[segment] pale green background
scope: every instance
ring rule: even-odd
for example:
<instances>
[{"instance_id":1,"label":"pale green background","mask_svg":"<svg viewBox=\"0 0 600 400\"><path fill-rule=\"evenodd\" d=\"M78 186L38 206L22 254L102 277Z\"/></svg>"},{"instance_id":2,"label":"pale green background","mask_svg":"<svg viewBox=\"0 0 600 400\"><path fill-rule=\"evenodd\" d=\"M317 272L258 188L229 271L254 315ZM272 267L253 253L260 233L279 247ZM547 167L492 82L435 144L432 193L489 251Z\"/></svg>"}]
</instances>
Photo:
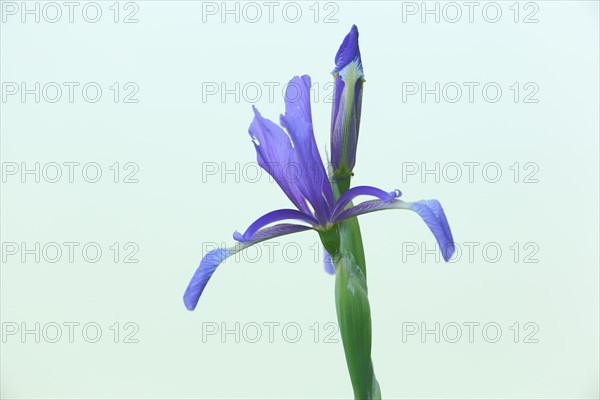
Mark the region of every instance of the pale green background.
<instances>
[{"instance_id":1,"label":"pale green background","mask_svg":"<svg viewBox=\"0 0 600 400\"><path fill-rule=\"evenodd\" d=\"M211 178L202 184L202 162L255 162L255 152L246 132L252 117L249 101L201 101L202 82L286 82L292 75L307 73L322 86L329 81L335 50L353 22L359 26L366 82L355 183L402 189L405 199L438 198L443 202L457 242L498 242L504 253L499 263L485 262L479 250L473 262L441 263L412 257L404 264L398 254L402 242L435 243L425 225L413 214L395 211L361 218L367 256L374 331L373 360L385 398L598 398L598 107L599 3L539 1L538 24L513 24L508 3L501 3L504 14L499 24L486 23L477 13L475 23L419 23L417 16L402 24L400 2L338 2L337 24L314 23L310 3L302 3L303 17L297 24L286 23L278 12L274 23L220 22L216 16L202 23L201 2L139 2L138 24L114 24L107 13L98 24L84 23L78 14L75 23L21 23L13 17L1 27L1 81L98 81L106 90L100 102L21 103L13 100L1 104L2 162L98 161L107 177L99 183L20 183L15 178L2 185L2 242L99 242L106 253L100 263L21 263L15 256L1 267L1 322L98 322L105 331L101 341L91 345L78 336L74 343L21 342L15 335L1 345L1 396L5 398L347 398L352 396L341 343L312 343L311 324L336 321L332 280L312 258L317 235L310 232L280 240L284 243L298 242L304 253L297 263L286 263L279 250L273 262L228 261L213 277L195 313L186 312L180 297L201 257L203 242L232 242L231 232L243 229L263 212L290 206L277 187L264 177L257 183ZM474 103L400 102L403 82L497 81L506 89L500 102L491 105L478 97ZM401 162L499 162L505 174L499 183L489 184L478 175L474 182L401 181ZM263 338L258 344L201 340L202 322L254 322L300 323L304 337L296 344L287 343L279 333L272 344ZM500 342L490 345L478 333L474 343L410 339L402 344L402 322L433 323L496 322L504 329ZM139 184L110 184L108 167L116 161L139 164ZM107 87L114 81L139 83L138 104L112 104ZM312 107L318 145L328 145L330 105L322 99ZM113 263L108 248L114 241L139 243L138 264ZM507 88L514 82L537 82L539 104L513 103ZM538 184L513 183L508 167L515 162L539 164ZM515 262L508 247L513 243L536 242L539 264ZM110 324L138 323L137 344L112 343ZM514 343L509 325L535 321L539 343ZM274 119L284 108L280 95L272 103L264 96L258 105L263 114Z\"/></svg>"}]
</instances>

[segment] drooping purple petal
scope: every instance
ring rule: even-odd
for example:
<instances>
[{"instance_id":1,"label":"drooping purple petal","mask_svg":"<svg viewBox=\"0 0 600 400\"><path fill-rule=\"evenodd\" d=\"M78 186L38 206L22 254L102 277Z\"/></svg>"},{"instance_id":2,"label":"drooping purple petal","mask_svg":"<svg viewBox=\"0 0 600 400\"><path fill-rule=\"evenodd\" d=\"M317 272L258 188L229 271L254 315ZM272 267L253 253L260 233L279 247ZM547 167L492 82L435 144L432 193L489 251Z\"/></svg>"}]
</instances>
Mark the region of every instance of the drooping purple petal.
<instances>
[{"instance_id":1,"label":"drooping purple petal","mask_svg":"<svg viewBox=\"0 0 600 400\"><path fill-rule=\"evenodd\" d=\"M320 223L326 223L330 216L331 209L333 205L333 195L330 183L315 141L311 115L310 96L311 81L309 76L293 77L288 84L285 101L286 105L286 113L280 117L281 126L285 127L291 138L296 156L295 160L298 162L302 176L297 183L299 189L315 211L315 215Z\"/></svg>"},{"instance_id":2,"label":"drooping purple petal","mask_svg":"<svg viewBox=\"0 0 600 400\"><path fill-rule=\"evenodd\" d=\"M417 212L428 226L436 238L445 261L448 261L452 256L455 250L455 246L453 238L444 210L438 200L433 199L429 200L424 200L412 203L411 205L411 209Z\"/></svg>"},{"instance_id":3,"label":"drooping purple petal","mask_svg":"<svg viewBox=\"0 0 600 400\"><path fill-rule=\"evenodd\" d=\"M236 252L226 248L218 248L209 252L203 257L186 290L183 297L186 308L191 311L194 310L203 291L217 267L227 258Z\"/></svg>"},{"instance_id":4,"label":"drooping purple petal","mask_svg":"<svg viewBox=\"0 0 600 400\"><path fill-rule=\"evenodd\" d=\"M334 220L336 217L336 215L343 211L346 206L354 199L359 196L365 195L370 196L376 197L384 202L388 202L396 198L401 196L401 192L397 189L392 192L386 192L380 189L370 186L358 186L350 189L345 192L338 200L335 205L334 209L332 213Z\"/></svg>"},{"instance_id":5,"label":"drooping purple petal","mask_svg":"<svg viewBox=\"0 0 600 400\"><path fill-rule=\"evenodd\" d=\"M195 309L200 297L204 290L208 282L219 265L227 258L253 245L266 240L285 235L312 229L309 227L300 225L288 224L279 224L258 231L253 237L253 241L250 242L238 243L234 246L227 248L220 248L209 251L202 259L199 266L192 277L183 297L184 303L187 309L191 311Z\"/></svg>"},{"instance_id":6,"label":"drooping purple petal","mask_svg":"<svg viewBox=\"0 0 600 400\"><path fill-rule=\"evenodd\" d=\"M344 39L335 57L335 68L331 73L337 73L352 62L356 62L362 72L362 64L358 42L359 34L357 27L353 25L350 31Z\"/></svg>"},{"instance_id":7,"label":"drooping purple petal","mask_svg":"<svg viewBox=\"0 0 600 400\"><path fill-rule=\"evenodd\" d=\"M389 202L385 202L380 200L368 200L370 201L365 201L340 212L332 223L336 223L344 220L350 218L365 214L372 212L391 209L410 209L410 204L401 200L393 200Z\"/></svg>"},{"instance_id":8,"label":"drooping purple petal","mask_svg":"<svg viewBox=\"0 0 600 400\"><path fill-rule=\"evenodd\" d=\"M327 250L323 248L324 256L323 255L324 268L325 272L331 275L335 275L335 269L330 255L327 251Z\"/></svg>"},{"instance_id":9,"label":"drooping purple petal","mask_svg":"<svg viewBox=\"0 0 600 400\"><path fill-rule=\"evenodd\" d=\"M315 226L319 224L315 218L300 211L291 209L281 209L279 210L272 211L260 217L249 226L243 235L236 231L233 236L235 240L242 242L248 242L254 240L253 236L261 229L270 224L286 220L296 220L308 223L312 226Z\"/></svg>"},{"instance_id":10,"label":"drooping purple petal","mask_svg":"<svg viewBox=\"0 0 600 400\"><path fill-rule=\"evenodd\" d=\"M338 214L334 222L337 222L364 214L377 211L392 209L405 209L417 212L428 226L431 231L434 235L440 247L440 250L445 261L448 261L452 256L455 250L454 240L444 211L438 200L424 200L412 203L405 202L400 200L393 200L387 203L380 200L370 200L347 209Z\"/></svg>"},{"instance_id":11,"label":"drooping purple petal","mask_svg":"<svg viewBox=\"0 0 600 400\"><path fill-rule=\"evenodd\" d=\"M253 244L277 237L285 235L304 231L312 229L312 228L308 226L286 223L282 223L284 224L279 224L259 230L253 237L251 244Z\"/></svg>"},{"instance_id":12,"label":"drooping purple petal","mask_svg":"<svg viewBox=\"0 0 600 400\"><path fill-rule=\"evenodd\" d=\"M296 182L290 176L290 168L297 164L295 151L291 141L287 134L278 125L267 119L261 116L258 110L253 106L255 116L249 128L249 133L254 143L256 149L258 164L274 178L283 191L297 208L305 213L309 214L310 210L307 205L304 196L298 187Z\"/></svg>"}]
</instances>

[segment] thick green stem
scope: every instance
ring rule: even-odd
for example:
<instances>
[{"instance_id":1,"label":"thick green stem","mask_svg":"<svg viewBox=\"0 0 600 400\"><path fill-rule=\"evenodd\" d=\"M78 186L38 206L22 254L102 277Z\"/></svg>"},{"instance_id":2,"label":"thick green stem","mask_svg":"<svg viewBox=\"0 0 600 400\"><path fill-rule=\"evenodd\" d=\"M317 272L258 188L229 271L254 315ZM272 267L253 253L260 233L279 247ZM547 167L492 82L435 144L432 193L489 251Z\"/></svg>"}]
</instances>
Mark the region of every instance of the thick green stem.
<instances>
[{"instance_id":1,"label":"thick green stem","mask_svg":"<svg viewBox=\"0 0 600 400\"><path fill-rule=\"evenodd\" d=\"M380 399L381 395L379 385L375 377L371 356L371 321L366 278L366 263L360 229L357 217L343 221L339 225L339 252L331 254L336 270L336 286L335 293L337 314L348 368L356 399ZM349 175L333 177L332 184L336 200L349 189L351 176Z\"/></svg>"},{"instance_id":2,"label":"thick green stem","mask_svg":"<svg viewBox=\"0 0 600 400\"><path fill-rule=\"evenodd\" d=\"M355 399L380 399L381 395L378 383L375 377L371 356L371 323L370 308L368 299L366 282L363 274L351 253L347 252L341 252L333 257L336 274L335 294L337 315L347 363L354 392Z\"/></svg>"}]
</instances>

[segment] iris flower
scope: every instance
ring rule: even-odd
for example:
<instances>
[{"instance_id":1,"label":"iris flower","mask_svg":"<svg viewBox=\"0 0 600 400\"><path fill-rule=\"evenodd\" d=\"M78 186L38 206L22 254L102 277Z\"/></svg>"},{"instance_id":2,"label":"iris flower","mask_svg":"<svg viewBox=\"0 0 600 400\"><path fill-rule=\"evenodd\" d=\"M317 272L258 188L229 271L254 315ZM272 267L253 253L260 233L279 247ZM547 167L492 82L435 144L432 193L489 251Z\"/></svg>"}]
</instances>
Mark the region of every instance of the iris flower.
<instances>
[{"instance_id":1,"label":"iris flower","mask_svg":"<svg viewBox=\"0 0 600 400\"><path fill-rule=\"evenodd\" d=\"M334 81L334 97L331 125L331 167L328 175L318 150L313 129L310 100L311 79L306 75L293 77L288 84L285 99L285 113L279 117L279 125L264 117L253 106L254 118L248 129L256 150L259 165L272 176L294 207L268 212L251 224L243 233L234 232L233 237L236 242L233 246L215 249L204 255L184 294L184 303L189 310L194 310L205 287L219 265L227 258L252 245L281 236L309 230L317 231L325 250L325 266L327 271L335 274L335 305L349 374L356 399L381 399L381 392L371 360L371 316L366 279L366 261L357 217L366 213L394 209L412 210L422 218L437 240L444 259L448 261L455 250L452 236L443 208L437 200L423 200L410 203L400 200L401 192L397 190L387 191L371 186L350 187L355 163L361 112L364 75L358 43L358 29L353 26L335 56ZM354 200L361 195L374 198L354 205Z\"/></svg>"},{"instance_id":2,"label":"iris flower","mask_svg":"<svg viewBox=\"0 0 600 400\"><path fill-rule=\"evenodd\" d=\"M371 212L394 209L412 210L420 215L435 237L445 260L449 259L454 251L453 239L443 208L437 200L424 200L410 203L397 199L402 195L399 190L387 191L371 186L357 186L349 189L335 201L331 184L316 144L312 121L310 99L311 80L308 75L293 77L289 82L285 98L285 113L280 116L280 126L264 117L253 106L254 118L249 128L249 133L256 150L258 164L270 174L295 207L275 210L265 214L252 223L243 234L234 231L233 237L236 242L233 246L210 251L203 257L184 294L184 303L188 310L194 310L205 287L219 265L227 258L242 250L260 242L281 236L309 230L316 230L323 239L336 230L341 221ZM351 38L344 41L339 52L344 57L337 57L339 76L344 77L344 68L354 61L353 72L362 79L362 68L360 62L356 63L358 47ZM375 198L355 205L350 202L359 196L369 196ZM338 151L338 147L333 146L333 152Z\"/></svg>"}]
</instances>

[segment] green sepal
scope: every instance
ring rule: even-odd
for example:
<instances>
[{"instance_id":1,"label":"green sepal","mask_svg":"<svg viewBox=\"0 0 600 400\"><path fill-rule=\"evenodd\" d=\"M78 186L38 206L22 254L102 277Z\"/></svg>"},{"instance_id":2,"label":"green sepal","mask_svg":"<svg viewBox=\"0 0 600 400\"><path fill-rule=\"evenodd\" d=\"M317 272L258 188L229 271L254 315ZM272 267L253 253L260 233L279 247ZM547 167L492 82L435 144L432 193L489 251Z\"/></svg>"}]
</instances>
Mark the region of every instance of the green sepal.
<instances>
[{"instance_id":1,"label":"green sepal","mask_svg":"<svg viewBox=\"0 0 600 400\"><path fill-rule=\"evenodd\" d=\"M340 226L336 225L326 230L319 230L318 232L322 243L325 249L330 255L339 254L341 245L340 242L340 236L339 227Z\"/></svg>"}]
</instances>

